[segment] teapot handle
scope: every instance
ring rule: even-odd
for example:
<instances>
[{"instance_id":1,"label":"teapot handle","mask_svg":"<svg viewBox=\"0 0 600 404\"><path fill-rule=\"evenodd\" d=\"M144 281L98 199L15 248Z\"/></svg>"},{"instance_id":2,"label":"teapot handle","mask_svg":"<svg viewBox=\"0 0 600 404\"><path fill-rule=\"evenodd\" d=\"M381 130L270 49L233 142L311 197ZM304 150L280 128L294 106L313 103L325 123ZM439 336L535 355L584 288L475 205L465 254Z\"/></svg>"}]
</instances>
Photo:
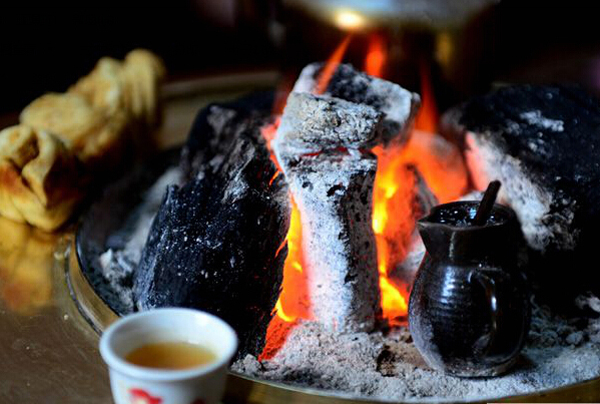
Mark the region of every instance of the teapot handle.
<instances>
[{"instance_id":1,"label":"teapot handle","mask_svg":"<svg viewBox=\"0 0 600 404\"><path fill-rule=\"evenodd\" d=\"M483 287L490 311L490 331L487 335L480 338L480 344L484 346L478 346L478 349L485 350L492 346L498 333L499 305L497 300L501 284L505 282L510 282L510 274L503 271L496 270L488 271L475 270L471 272L471 279L474 278Z\"/></svg>"}]
</instances>

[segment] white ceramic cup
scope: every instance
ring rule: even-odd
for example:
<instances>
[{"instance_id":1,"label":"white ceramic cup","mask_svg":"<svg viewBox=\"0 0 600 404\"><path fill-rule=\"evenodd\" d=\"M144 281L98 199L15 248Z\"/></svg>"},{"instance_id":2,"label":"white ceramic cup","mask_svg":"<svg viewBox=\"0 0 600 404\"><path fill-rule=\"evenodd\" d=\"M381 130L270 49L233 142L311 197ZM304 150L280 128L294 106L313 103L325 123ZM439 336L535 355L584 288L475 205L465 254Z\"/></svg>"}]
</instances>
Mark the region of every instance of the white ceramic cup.
<instances>
[{"instance_id":1,"label":"white ceramic cup","mask_svg":"<svg viewBox=\"0 0 600 404\"><path fill-rule=\"evenodd\" d=\"M179 308L163 308L128 315L113 323L104 333L100 341L100 353L109 368L110 383L115 404L215 404L219 402L224 390L228 365L237 348L237 338L233 329L222 320L210 314L196 310ZM161 342L186 342L199 344L213 352L217 358L214 362L185 370L172 370L143 367L131 364L123 358L132 351L144 345Z\"/></svg>"}]
</instances>

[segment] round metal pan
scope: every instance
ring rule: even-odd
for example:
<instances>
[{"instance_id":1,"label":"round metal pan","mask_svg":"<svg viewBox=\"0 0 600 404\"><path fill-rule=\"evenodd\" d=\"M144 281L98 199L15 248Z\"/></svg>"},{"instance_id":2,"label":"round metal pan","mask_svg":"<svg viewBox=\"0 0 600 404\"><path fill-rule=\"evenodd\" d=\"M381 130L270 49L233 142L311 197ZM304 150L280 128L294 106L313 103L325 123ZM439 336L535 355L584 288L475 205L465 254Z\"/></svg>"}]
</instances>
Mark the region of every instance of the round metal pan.
<instances>
[{"instance_id":1,"label":"round metal pan","mask_svg":"<svg viewBox=\"0 0 600 404\"><path fill-rule=\"evenodd\" d=\"M178 152L174 150L162 154L158 158L143 166L135 168L121 179L107 188L102 197L93 204L83 218L76 234L74 251L66 261L68 280L72 295L80 311L93 328L99 333L120 316L111 307L111 303L108 299L95 291L89 280L96 270L94 266L99 254L104 251L107 237L121 226L128 214L140 202L140 196L168 166L176 161ZM329 395L326 392L265 381L230 372L224 402L229 403L285 404L300 403L345 404L373 402L377 401ZM508 397L498 397L496 401L509 402L585 402L600 401L600 378L560 388L527 395Z\"/></svg>"}]
</instances>

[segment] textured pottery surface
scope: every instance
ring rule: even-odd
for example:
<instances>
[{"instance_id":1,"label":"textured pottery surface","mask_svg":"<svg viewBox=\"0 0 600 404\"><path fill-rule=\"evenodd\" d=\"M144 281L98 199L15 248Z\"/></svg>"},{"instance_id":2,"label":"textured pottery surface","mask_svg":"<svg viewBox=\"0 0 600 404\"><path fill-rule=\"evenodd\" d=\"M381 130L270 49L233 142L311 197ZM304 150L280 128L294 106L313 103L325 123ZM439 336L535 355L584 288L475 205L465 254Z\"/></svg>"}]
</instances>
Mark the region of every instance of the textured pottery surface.
<instances>
[{"instance_id":1,"label":"textured pottery surface","mask_svg":"<svg viewBox=\"0 0 600 404\"><path fill-rule=\"evenodd\" d=\"M431 214L419 221L418 226L428 252L419 269L410 299L409 310L410 330L416 346L430 367L458 376L467 377L493 376L503 373L515 363L528 333L531 313L528 288L517 262L519 244L522 239L514 212L508 208L496 204L487 222L480 227L471 224L479 202L456 202L435 207Z\"/></svg>"}]
</instances>

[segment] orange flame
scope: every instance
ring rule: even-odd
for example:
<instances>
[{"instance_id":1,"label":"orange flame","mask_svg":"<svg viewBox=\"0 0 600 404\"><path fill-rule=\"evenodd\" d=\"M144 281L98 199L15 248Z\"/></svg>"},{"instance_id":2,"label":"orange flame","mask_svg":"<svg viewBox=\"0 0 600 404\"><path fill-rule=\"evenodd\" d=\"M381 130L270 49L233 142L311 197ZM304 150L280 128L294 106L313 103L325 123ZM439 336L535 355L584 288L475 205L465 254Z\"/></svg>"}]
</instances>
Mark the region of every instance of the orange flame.
<instances>
[{"instance_id":1,"label":"orange flame","mask_svg":"<svg viewBox=\"0 0 600 404\"><path fill-rule=\"evenodd\" d=\"M373 209L372 224L376 239L381 293L381 305L383 317L393 324L405 321L408 307L407 303L411 279L399 279L391 275L394 270L407 256L414 232L417 219L427 212L419 212L415 205L416 179L415 174L411 167L415 167L440 202L455 200L467 190L467 173L459 150L433 131L437 130L438 115L432 89L429 65L421 64L421 87L423 103L415 124L420 130L413 130L406 145L385 148L377 147L372 151L378 156L378 169L376 175L373 194ZM381 68L373 61L378 53L383 47L376 37L372 37L365 65L368 74L379 74ZM382 59L387 59L384 52Z\"/></svg>"},{"instance_id":2,"label":"orange flame","mask_svg":"<svg viewBox=\"0 0 600 404\"><path fill-rule=\"evenodd\" d=\"M384 148L379 146L372 151L378 156L378 168L374 184L372 225L376 240L380 283L382 316L393 324L398 317L406 317L408 307L407 302L408 296L394 286L400 281L395 280L394 285L389 277L390 271L406 257L408 247L415 225L415 214L413 205L415 180L413 174L401 157L403 151L398 147Z\"/></svg>"},{"instance_id":3,"label":"orange flame","mask_svg":"<svg viewBox=\"0 0 600 404\"><path fill-rule=\"evenodd\" d=\"M424 59L421 59L419 66L421 90L421 107L415 119L415 129L416 129L431 133L437 133L439 117L432 84L430 63Z\"/></svg>"},{"instance_id":4,"label":"orange flame","mask_svg":"<svg viewBox=\"0 0 600 404\"><path fill-rule=\"evenodd\" d=\"M370 38L367 53L364 64L364 71L368 74L375 77L383 77L384 68L387 61L387 44L383 36L378 34L372 34Z\"/></svg>"},{"instance_id":5,"label":"orange flame","mask_svg":"<svg viewBox=\"0 0 600 404\"><path fill-rule=\"evenodd\" d=\"M316 85L314 92L317 95L323 94L325 92L330 81L337 68L342 61L345 53L351 40L352 36L348 35L340 44L329 58L326 63L322 70Z\"/></svg>"},{"instance_id":6,"label":"orange flame","mask_svg":"<svg viewBox=\"0 0 600 404\"><path fill-rule=\"evenodd\" d=\"M292 199L292 211L289 230L287 235L288 253L284 266L284 275L282 287L282 291L277 302L277 315L286 322L293 322L298 318L308 319L311 317L306 282L306 275L303 269L302 244L302 231L300 219L300 212Z\"/></svg>"},{"instance_id":7,"label":"orange flame","mask_svg":"<svg viewBox=\"0 0 600 404\"><path fill-rule=\"evenodd\" d=\"M440 203L452 202L464 195L468 189L468 181L467 170L461 153L458 148L439 135L414 129L408 142L402 152L402 159L408 164L414 165Z\"/></svg>"}]
</instances>

